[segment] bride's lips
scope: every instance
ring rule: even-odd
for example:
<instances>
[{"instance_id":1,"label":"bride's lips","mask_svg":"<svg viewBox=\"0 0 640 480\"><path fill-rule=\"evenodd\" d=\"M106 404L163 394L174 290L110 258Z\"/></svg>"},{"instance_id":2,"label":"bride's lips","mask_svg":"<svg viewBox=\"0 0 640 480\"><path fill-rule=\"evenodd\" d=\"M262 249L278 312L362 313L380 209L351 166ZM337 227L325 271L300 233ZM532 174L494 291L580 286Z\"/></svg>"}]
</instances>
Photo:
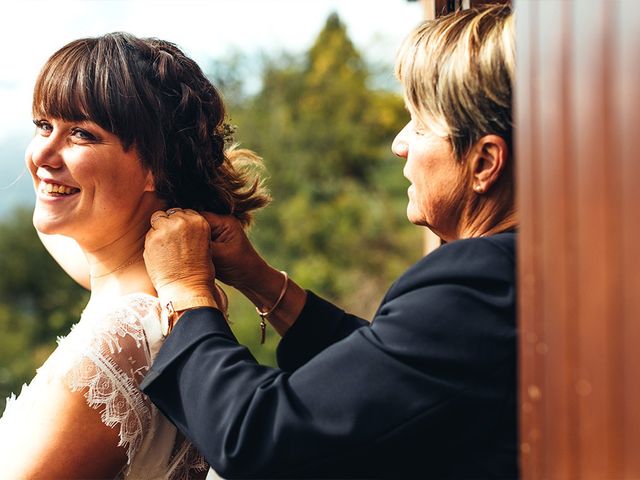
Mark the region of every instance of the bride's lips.
<instances>
[{"instance_id":1,"label":"bride's lips","mask_svg":"<svg viewBox=\"0 0 640 480\"><path fill-rule=\"evenodd\" d=\"M55 181L51 179L41 179L41 180L38 186L38 193L46 197L64 197L71 196L80 192L79 188L68 185Z\"/></svg>"}]
</instances>

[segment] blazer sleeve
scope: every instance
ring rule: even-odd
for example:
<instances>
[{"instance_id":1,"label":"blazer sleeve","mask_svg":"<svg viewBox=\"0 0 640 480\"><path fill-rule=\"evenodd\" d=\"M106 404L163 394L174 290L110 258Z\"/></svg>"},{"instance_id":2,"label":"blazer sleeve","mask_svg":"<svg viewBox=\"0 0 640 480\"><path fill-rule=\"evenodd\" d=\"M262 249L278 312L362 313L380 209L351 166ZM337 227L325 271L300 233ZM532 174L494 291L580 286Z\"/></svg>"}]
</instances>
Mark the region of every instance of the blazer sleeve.
<instances>
[{"instance_id":1,"label":"blazer sleeve","mask_svg":"<svg viewBox=\"0 0 640 480\"><path fill-rule=\"evenodd\" d=\"M307 300L300 315L281 340L276 350L278 365L282 370L292 372L330 345L344 338L359 328L370 325L368 321L347 313L343 310L316 295L312 291L307 291Z\"/></svg>"},{"instance_id":2,"label":"blazer sleeve","mask_svg":"<svg viewBox=\"0 0 640 480\"><path fill-rule=\"evenodd\" d=\"M165 343L141 387L166 416L189 438L222 477L317 477L324 473L336 476L354 474L345 470L355 452L361 452L390 439L392 445L402 443L401 432L409 425L419 425L425 441L436 444L444 432L434 416L452 418L445 428L454 430L471 409L480 409L505 386L498 373L515 362L515 305L514 266L506 256L497 254L491 242L477 242L462 249L461 241L445 245L410 269L390 290L370 326L359 327L337 342L321 341L329 346L290 372L259 365L244 346L239 345L219 311L205 308L186 313Z\"/></svg>"}]
</instances>

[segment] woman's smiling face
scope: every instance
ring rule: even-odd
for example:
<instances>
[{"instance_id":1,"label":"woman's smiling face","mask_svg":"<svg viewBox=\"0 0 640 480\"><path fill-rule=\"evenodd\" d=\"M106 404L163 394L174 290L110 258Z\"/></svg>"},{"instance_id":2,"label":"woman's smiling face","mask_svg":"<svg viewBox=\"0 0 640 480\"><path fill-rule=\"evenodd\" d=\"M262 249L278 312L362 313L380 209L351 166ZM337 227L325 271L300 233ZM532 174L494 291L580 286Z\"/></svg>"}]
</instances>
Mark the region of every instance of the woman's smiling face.
<instances>
[{"instance_id":1,"label":"woman's smiling face","mask_svg":"<svg viewBox=\"0 0 640 480\"><path fill-rule=\"evenodd\" d=\"M35 229L46 234L60 234L69 236L88 248L97 249L108 244L126 231L134 218L138 217L151 196L155 199L152 175L143 169L135 147L125 150L118 137L90 121L78 121L44 117L35 119L36 133L26 151L25 160L32 177L36 194L36 203L33 219Z\"/></svg>"}]
</instances>

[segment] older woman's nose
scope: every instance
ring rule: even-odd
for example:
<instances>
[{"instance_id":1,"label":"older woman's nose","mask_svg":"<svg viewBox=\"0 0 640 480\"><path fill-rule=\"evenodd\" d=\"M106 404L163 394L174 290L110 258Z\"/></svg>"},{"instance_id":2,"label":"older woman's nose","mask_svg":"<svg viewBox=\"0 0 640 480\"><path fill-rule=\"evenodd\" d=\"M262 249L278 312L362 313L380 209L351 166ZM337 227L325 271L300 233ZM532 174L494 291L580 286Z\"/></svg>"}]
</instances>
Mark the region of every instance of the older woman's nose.
<instances>
[{"instance_id":1,"label":"older woman's nose","mask_svg":"<svg viewBox=\"0 0 640 480\"><path fill-rule=\"evenodd\" d=\"M399 157L406 158L408 153L408 143L405 138L406 126L397 134L392 143L392 147L391 148L393 153Z\"/></svg>"}]
</instances>

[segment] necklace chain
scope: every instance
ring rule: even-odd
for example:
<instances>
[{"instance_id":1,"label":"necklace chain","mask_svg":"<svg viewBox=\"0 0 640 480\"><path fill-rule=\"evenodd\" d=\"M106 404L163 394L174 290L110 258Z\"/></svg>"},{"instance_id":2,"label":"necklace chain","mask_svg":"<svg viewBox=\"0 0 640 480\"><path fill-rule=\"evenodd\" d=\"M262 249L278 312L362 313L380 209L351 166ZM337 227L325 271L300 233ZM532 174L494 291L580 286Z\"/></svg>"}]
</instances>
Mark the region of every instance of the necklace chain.
<instances>
[{"instance_id":1,"label":"necklace chain","mask_svg":"<svg viewBox=\"0 0 640 480\"><path fill-rule=\"evenodd\" d=\"M98 275L92 275L92 278L101 278L126 268L130 266L143 260L143 257L138 257L137 259L137 253L134 257L117 267L115 269L105 273Z\"/></svg>"}]
</instances>

